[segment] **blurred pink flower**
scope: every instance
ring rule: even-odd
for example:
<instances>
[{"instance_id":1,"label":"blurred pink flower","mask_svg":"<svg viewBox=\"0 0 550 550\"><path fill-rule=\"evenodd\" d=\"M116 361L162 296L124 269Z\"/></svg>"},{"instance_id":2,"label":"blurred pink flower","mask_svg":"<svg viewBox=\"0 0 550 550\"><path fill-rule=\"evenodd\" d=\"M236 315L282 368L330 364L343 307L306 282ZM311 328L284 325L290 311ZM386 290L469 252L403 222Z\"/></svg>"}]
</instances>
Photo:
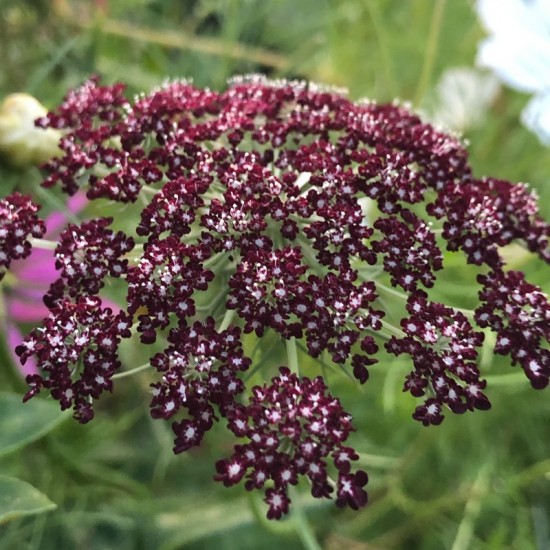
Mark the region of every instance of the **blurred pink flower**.
<instances>
[{"instance_id":1,"label":"blurred pink flower","mask_svg":"<svg viewBox=\"0 0 550 550\"><path fill-rule=\"evenodd\" d=\"M19 327L22 323L38 323L48 316L49 312L42 299L51 285L59 276L55 268L55 261L54 250L48 250L34 248L30 256L24 259L13 263L10 271L12 283L0 287L4 304L4 316L0 319L0 323L5 334L10 354L23 375L34 374L38 373L36 362L31 358L22 366L14 352L15 347L22 343L24 338ZM56 240L67 221L67 215L62 212L54 212L48 216L45 221L47 229L44 239ZM78 193L69 199L67 206L68 212L75 214L82 210L86 204L87 200L84 193Z\"/></svg>"}]
</instances>

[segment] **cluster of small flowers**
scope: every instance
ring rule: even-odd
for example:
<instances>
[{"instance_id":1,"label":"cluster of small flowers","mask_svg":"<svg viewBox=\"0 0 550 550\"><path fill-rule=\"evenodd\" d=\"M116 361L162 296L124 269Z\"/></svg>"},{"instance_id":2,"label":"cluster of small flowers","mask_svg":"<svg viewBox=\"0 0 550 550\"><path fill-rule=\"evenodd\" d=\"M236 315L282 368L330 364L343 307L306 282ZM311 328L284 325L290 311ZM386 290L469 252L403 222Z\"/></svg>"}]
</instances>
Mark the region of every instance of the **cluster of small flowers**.
<instances>
[{"instance_id":1,"label":"cluster of small flowers","mask_svg":"<svg viewBox=\"0 0 550 550\"><path fill-rule=\"evenodd\" d=\"M541 292L539 288L525 281L523 273L515 271L506 272L496 271L477 277L483 288L479 295L483 303L476 311L476 320L480 327L489 327L498 334L494 351L498 354L511 356L513 365L519 362L534 388L541 389L548 385L550 368L550 351L546 345L550 340L550 309L547 296Z\"/></svg>"},{"instance_id":2,"label":"cluster of small flowers","mask_svg":"<svg viewBox=\"0 0 550 550\"><path fill-rule=\"evenodd\" d=\"M37 213L40 207L32 202L31 198L16 192L0 200L0 280L3 278L12 260L26 258L30 253L32 248L30 238L40 238L44 236L46 229L44 222L38 218Z\"/></svg>"},{"instance_id":3,"label":"cluster of small flowers","mask_svg":"<svg viewBox=\"0 0 550 550\"><path fill-rule=\"evenodd\" d=\"M171 344L168 348L151 359L151 365L163 374L162 382L153 384L152 417L168 419L178 412L182 407L188 410L187 418L172 425L176 436L174 451L178 453L200 444L205 432L211 428L216 413L212 405L217 405L224 416L233 409L236 395L244 390L244 383L236 376L241 371L246 371L250 364L250 359L244 356L240 339L240 331L236 327L220 332L216 332L214 319L210 316L204 323L197 321L190 327L179 327L171 330L168 340Z\"/></svg>"},{"instance_id":4,"label":"cluster of small flowers","mask_svg":"<svg viewBox=\"0 0 550 550\"><path fill-rule=\"evenodd\" d=\"M350 355L353 346L366 329L379 330L384 312L372 309L369 304L376 298L375 285L370 281L354 285L357 275L355 271L349 270L338 275L330 271L324 278L311 274L305 281L303 276L308 270L308 266L302 263L300 249L287 247L269 252L250 252L244 261L240 264L229 282L230 290L227 302L228 309L235 309L244 320L244 332L254 331L260 337L268 327L280 333L284 339L305 337L310 356L317 358L325 348L330 352L335 363L344 363ZM377 362L369 355L354 353L352 359L355 375L361 382L365 382L368 374L365 366ZM372 354L378 350L371 335L362 335L361 350Z\"/></svg>"},{"instance_id":5,"label":"cluster of small flowers","mask_svg":"<svg viewBox=\"0 0 550 550\"><path fill-rule=\"evenodd\" d=\"M283 368L269 386L254 389L249 405L243 405L244 383L239 375L251 365L243 350L242 334L273 332L288 342L302 338L312 358L328 353L336 365L349 365L360 383L366 383L369 366L380 360L379 350L411 356L414 369L405 379L404 390L424 399L412 416L427 425L441 422L445 408L457 413L490 407L475 359L483 339L472 323L497 332L497 353L506 354L522 366L535 389L545 387L550 376L549 341L550 306L542 291L514 272L507 272L498 249L516 240L550 264L550 226L539 217L534 196L525 187L498 180L473 178L462 143L424 123L401 106L351 102L344 95L301 82L271 82L257 76L235 79L224 93L199 89L186 82L172 82L130 103L121 85L101 87L95 79L69 94L61 107L37 122L42 127L62 130L61 156L48 162L44 186L60 185L70 196L84 186L90 200L105 199L122 203L146 203L134 228L114 233L106 217L66 228L55 251L60 275L45 299L51 315L17 350L23 361L34 353L44 373L31 378L29 398L45 387L84 423L92 417L92 401L112 386L112 377L120 364L116 347L134 323L144 345L167 339L170 345L149 360L163 378L153 385L152 415L157 418L184 417L173 423L176 453L198 445L219 414L237 436L247 436L251 443L236 446L233 458L218 463L218 480L231 485L248 473L247 488L259 488L269 481L266 493L270 518L288 511L287 485L295 483L299 474L309 477L314 497L330 497L324 459L330 455L338 472L337 502L357 508L366 502L366 473L351 473L350 463L358 454L343 445L351 430L350 419L320 380L300 379ZM463 252L471 265L482 266L480 304L471 316L429 299L423 287L430 290L443 266L443 249ZM106 276L119 277L127 286L127 303L117 315L101 305L100 295ZM385 321L380 293L402 296L407 312L398 329ZM24 236L39 226L29 209ZM220 328L213 319L219 315L220 295L227 311ZM23 222L5 222L1 229L10 236ZM3 240L0 252L13 258L13 252ZM198 306L199 291L210 305Z\"/></svg>"},{"instance_id":6,"label":"cluster of small flowers","mask_svg":"<svg viewBox=\"0 0 550 550\"><path fill-rule=\"evenodd\" d=\"M102 306L101 298L94 296L81 297L75 302L65 300L50 309L51 313L41 327L34 329L21 345L15 349L23 364L32 355L36 356L38 364L48 377L37 374L28 376L27 381L31 389L25 396L25 401L37 394L43 388L50 390L52 397L59 401L62 409L74 408L74 417L84 424L93 418L92 399L97 399L104 390L111 391L113 374L120 365L117 355L117 349L121 338L130 336L131 317L123 312L114 315L110 308ZM80 371L80 378L73 380L74 371Z\"/></svg>"},{"instance_id":7,"label":"cluster of small flowers","mask_svg":"<svg viewBox=\"0 0 550 550\"><path fill-rule=\"evenodd\" d=\"M414 396L424 396L427 386L432 388L434 396L427 399L423 405L417 408L413 416L425 425L438 424L443 420L442 405L447 405L450 410L459 414L474 408L484 410L490 408L490 403L481 390L485 388L486 382L479 379L480 374L475 362L478 354L476 349L483 343L483 333L473 331L472 327L465 315L441 304L428 301L426 292L419 290L408 299L407 308L410 316L400 322L406 336L399 338L392 336L386 346L387 350L397 355L409 354L416 369L406 377L405 388Z\"/></svg>"},{"instance_id":8,"label":"cluster of small flowers","mask_svg":"<svg viewBox=\"0 0 550 550\"><path fill-rule=\"evenodd\" d=\"M360 458L353 449L342 445L351 430L351 418L344 410L339 401L331 396L321 377L311 380L306 377L300 379L287 368L281 368L279 376L272 379L271 385L253 388L249 406L237 405L230 415L229 427L237 437L245 437L250 441L244 445L237 445L231 458L216 463L217 478L227 486L235 485L246 475L245 486L247 490L263 488L270 480L274 485L266 490L266 501L269 507L267 518L278 518L287 513L290 501L287 494L288 485L297 485L299 475L307 476L311 484L311 492L314 497L329 497L333 489L328 480L326 460L329 454L338 473L336 488L338 506L348 505L355 510L367 504L367 494L362 488L368 481L367 473L360 471L350 474L351 461Z\"/></svg>"},{"instance_id":9,"label":"cluster of small flowers","mask_svg":"<svg viewBox=\"0 0 550 550\"><path fill-rule=\"evenodd\" d=\"M83 295L96 295L104 285L104 279L108 274L113 277L120 277L126 274L129 261L123 257L134 248L134 240L120 231L116 233L106 227L112 223L113 218L98 218L83 223L79 226L71 224L61 233L55 252L56 260L55 268L61 271L61 277L52 288L47 299L52 305L57 300L62 299L65 292L73 297Z\"/></svg>"}]
</instances>

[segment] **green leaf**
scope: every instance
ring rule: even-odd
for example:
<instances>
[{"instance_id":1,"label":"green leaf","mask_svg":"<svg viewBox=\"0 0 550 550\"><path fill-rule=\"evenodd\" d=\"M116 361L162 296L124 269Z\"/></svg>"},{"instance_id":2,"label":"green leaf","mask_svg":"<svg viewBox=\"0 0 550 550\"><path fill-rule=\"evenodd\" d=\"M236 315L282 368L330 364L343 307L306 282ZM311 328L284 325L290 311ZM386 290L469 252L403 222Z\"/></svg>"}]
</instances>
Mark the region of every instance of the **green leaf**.
<instances>
[{"instance_id":1,"label":"green leaf","mask_svg":"<svg viewBox=\"0 0 550 550\"><path fill-rule=\"evenodd\" d=\"M34 399L26 403L22 403L22 395L0 391L0 457L15 451L36 440L53 430L56 426L71 414L67 412L61 412L57 403L38 399Z\"/></svg>"},{"instance_id":2,"label":"green leaf","mask_svg":"<svg viewBox=\"0 0 550 550\"><path fill-rule=\"evenodd\" d=\"M0 475L0 524L25 516L34 515L54 510L57 506L45 495L26 482L11 477Z\"/></svg>"}]
</instances>

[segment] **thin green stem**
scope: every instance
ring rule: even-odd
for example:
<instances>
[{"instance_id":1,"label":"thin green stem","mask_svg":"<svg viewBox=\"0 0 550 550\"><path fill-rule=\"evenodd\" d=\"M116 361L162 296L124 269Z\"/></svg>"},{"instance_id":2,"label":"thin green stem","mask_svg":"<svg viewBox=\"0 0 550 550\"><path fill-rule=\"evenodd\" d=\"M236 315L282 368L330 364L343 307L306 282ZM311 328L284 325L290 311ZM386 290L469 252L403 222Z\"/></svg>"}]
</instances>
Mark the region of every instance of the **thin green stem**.
<instances>
[{"instance_id":1,"label":"thin green stem","mask_svg":"<svg viewBox=\"0 0 550 550\"><path fill-rule=\"evenodd\" d=\"M381 323L384 328L389 332L401 338L403 338L407 336L405 332L391 324L383 320L382 319Z\"/></svg>"},{"instance_id":2,"label":"thin green stem","mask_svg":"<svg viewBox=\"0 0 550 550\"><path fill-rule=\"evenodd\" d=\"M366 4L366 8L369 14L375 34L377 39L382 60L387 83L391 97L396 97L398 94L398 90L394 74L395 74L394 68L386 36L386 27L379 10L379 4L378 0L369 0Z\"/></svg>"},{"instance_id":3,"label":"thin green stem","mask_svg":"<svg viewBox=\"0 0 550 550\"><path fill-rule=\"evenodd\" d=\"M295 530L305 548L308 550L323 550L316 538L312 528L301 506L297 502L297 495L296 491L291 489L293 504L293 513L292 517L294 521Z\"/></svg>"},{"instance_id":4,"label":"thin green stem","mask_svg":"<svg viewBox=\"0 0 550 550\"><path fill-rule=\"evenodd\" d=\"M356 269L358 274L361 281L377 281L378 277L382 274L384 270L383 267L377 266L367 267L357 267Z\"/></svg>"},{"instance_id":5,"label":"thin green stem","mask_svg":"<svg viewBox=\"0 0 550 550\"><path fill-rule=\"evenodd\" d=\"M148 194L153 196L159 193L159 189L154 188L149 186L142 186L140 190L140 194L144 194L142 195Z\"/></svg>"},{"instance_id":6,"label":"thin green stem","mask_svg":"<svg viewBox=\"0 0 550 550\"><path fill-rule=\"evenodd\" d=\"M30 241L31 245L36 248L47 250L54 250L57 248L58 244L56 241L52 241L44 239L35 238L31 238Z\"/></svg>"},{"instance_id":7,"label":"thin green stem","mask_svg":"<svg viewBox=\"0 0 550 550\"><path fill-rule=\"evenodd\" d=\"M34 190L34 193L40 197L45 204L49 205L52 209L57 211L61 211L67 220L75 224L79 224L79 220L77 216L67 208L66 204L49 190L46 189L39 185L37 185ZM38 170L37 170L39 177L42 178Z\"/></svg>"},{"instance_id":8,"label":"thin green stem","mask_svg":"<svg viewBox=\"0 0 550 550\"><path fill-rule=\"evenodd\" d=\"M386 469L390 469L395 467L399 459L396 457L377 455L366 453L359 453L358 464L367 466L375 468Z\"/></svg>"},{"instance_id":9,"label":"thin green stem","mask_svg":"<svg viewBox=\"0 0 550 550\"><path fill-rule=\"evenodd\" d=\"M405 294L391 287L387 286L377 280L375 283L377 289L384 292L389 295L396 297L405 302L408 300L408 296ZM450 306L454 310L462 313L470 319L474 319L475 312L468 309Z\"/></svg>"},{"instance_id":10,"label":"thin green stem","mask_svg":"<svg viewBox=\"0 0 550 550\"><path fill-rule=\"evenodd\" d=\"M471 544L474 531L474 524L480 513L481 509L481 499L487 490L488 474L488 466L486 463L480 470L471 490L471 495L466 503L463 518L458 528L453 545L451 550L467 550Z\"/></svg>"},{"instance_id":11,"label":"thin green stem","mask_svg":"<svg viewBox=\"0 0 550 550\"><path fill-rule=\"evenodd\" d=\"M218 329L218 332L221 332L227 329L230 325L234 316L235 312L235 310L231 310L227 309L225 313L224 317Z\"/></svg>"},{"instance_id":12,"label":"thin green stem","mask_svg":"<svg viewBox=\"0 0 550 550\"><path fill-rule=\"evenodd\" d=\"M203 262L203 267L212 267L214 266L225 257L226 252L218 252Z\"/></svg>"},{"instance_id":13,"label":"thin green stem","mask_svg":"<svg viewBox=\"0 0 550 550\"><path fill-rule=\"evenodd\" d=\"M550 459L545 459L530 466L519 473L510 477L506 481L506 489L511 492L517 490L538 480L543 477L547 478L550 473Z\"/></svg>"},{"instance_id":14,"label":"thin green stem","mask_svg":"<svg viewBox=\"0 0 550 550\"><path fill-rule=\"evenodd\" d=\"M301 247L301 251L304 256L308 261L309 265L313 267L315 271L319 271L318 267L320 266L319 262L312 250L309 242L299 234L297 240Z\"/></svg>"},{"instance_id":15,"label":"thin green stem","mask_svg":"<svg viewBox=\"0 0 550 550\"><path fill-rule=\"evenodd\" d=\"M226 288L222 287L220 291L211 299L208 305L202 306L196 306L197 311L205 312L209 312L213 315L221 301L226 295Z\"/></svg>"},{"instance_id":16,"label":"thin green stem","mask_svg":"<svg viewBox=\"0 0 550 550\"><path fill-rule=\"evenodd\" d=\"M286 340L286 348L288 363L290 370L297 375L300 376L300 372L298 358L296 339L294 337Z\"/></svg>"},{"instance_id":17,"label":"thin green stem","mask_svg":"<svg viewBox=\"0 0 550 550\"><path fill-rule=\"evenodd\" d=\"M148 361L147 363L133 369L120 373L116 374L112 376L112 379L118 379L133 375L137 373L145 370L151 367L150 363Z\"/></svg>"},{"instance_id":18,"label":"thin green stem","mask_svg":"<svg viewBox=\"0 0 550 550\"><path fill-rule=\"evenodd\" d=\"M261 347L262 341L258 338L255 346L251 354L249 355L253 361L251 368L248 369L247 373L243 376L243 381L247 382L250 378L264 366L268 360L272 351L279 342L275 339L268 348L262 350L263 352L261 357L259 361L255 360L257 350Z\"/></svg>"},{"instance_id":19,"label":"thin green stem","mask_svg":"<svg viewBox=\"0 0 550 550\"><path fill-rule=\"evenodd\" d=\"M378 281L375 282L377 290L381 290L387 294L391 295L400 299L400 300L407 301L408 297L408 296L401 292L391 287L387 286L382 283Z\"/></svg>"},{"instance_id":20,"label":"thin green stem","mask_svg":"<svg viewBox=\"0 0 550 550\"><path fill-rule=\"evenodd\" d=\"M427 41L423 64L420 78L416 90L414 103L418 106L422 100L430 83L437 51L438 42L446 3L446 0L436 0L430 25L430 29Z\"/></svg>"},{"instance_id":21,"label":"thin green stem","mask_svg":"<svg viewBox=\"0 0 550 550\"><path fill-rule=\"evenodd\" d=\"M247 61L271 67L275 69L283 70L287 68L289 63L285 57L268 50L247 46L239 43L223 41L207 37L195 35L186 35L180 29L176 31L164 30L160 32L153 29L131 25L121 21L105 19L101 27L101 32L138 41L153 43L170 48L186 49L206 54L221 56L234 59ZM74 22L86 28L90 26L89 22L74 20Z\"/></svg>"}]
</instances>

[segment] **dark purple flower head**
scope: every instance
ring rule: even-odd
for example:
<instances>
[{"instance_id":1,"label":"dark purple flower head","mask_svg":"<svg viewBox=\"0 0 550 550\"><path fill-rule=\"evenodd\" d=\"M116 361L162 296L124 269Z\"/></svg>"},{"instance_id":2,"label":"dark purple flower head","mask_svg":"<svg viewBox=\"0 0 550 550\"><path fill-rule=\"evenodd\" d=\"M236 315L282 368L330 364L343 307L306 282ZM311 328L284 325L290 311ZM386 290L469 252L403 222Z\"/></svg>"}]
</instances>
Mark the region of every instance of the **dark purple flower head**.
<instances>
[{"instance_id":1,"label":"dark purple flower head","mask_svg":"<svg viewBox=\"0 0 550 550\"><path fill-rule=\"evenodd\" d=\"M490 405L488 399L481 391L485 386L485 382L479 379L480 374L475 361L478 354L477 350L483 342L483 333L474 331L465 315L441 304L428 301L426 293L418 291L409 298L407 306L410 316L400 322L405 335L401 338L393 337L386 343L386 349L395 355L408 354L413 361L414 371L407 376L404 389L417 397L424 396L428 388L434 396L426 400L423 406L418 407L413 416L427 425L440 423L443 418L441 405L445 405L452 411L459 414L472 409L488 409Z\"/></svg>"},{"instance_id":2,"label":"dark purple flower head","mask_svg":"<svg viewBox=\"0 0 550 550\"><path fill-rule=\"evenodd\" d=\"M189 246L181 242L172 235L163 240L156 240L145 247L144 253L137 265L129 268L127 276L128 288L128 310L132 315L140 311L138 329L143 343L153 343L156 338L156 330L168 327L173 318L184 320L195 315L195 302L192 296L196 290L206 290L214 275L211 271L205 269L202 262L210 256L210 251L204 246Z\"/></svg>"},{"instance_id":3,"label":"dark purple flower head","mask_svg":"<svg viewBox=\"0 0 550 550\"><path fill-rule=\"evenodd\" d=\"M550 378L550 351L546 345L550 340L550 306L547 296L537 287L525 281L523 273L515 271L505 272L496 270L486 275L481 275L477 278L483 287L479 294L482 304L476 311L476 320L481 327L489 327L497 333L495 353L511 356L513 364L519 363L535 389L541 389L547 386Z\"/></svg>"},{"instance_id":4,"label":"dark purple flower head","mask_svg":"<svg viewBox=\"0 0 550 550\"><path fill-rule=\"evenodd\" d=\"M40 207L32 202L31 198L16 192L0 200L0 281L4 276L13 259L21 259L30 255L32 246L29 241L30 237L39 238L43 237L46 231L45 224L36 214Z\"/></svg>"},{"instance_id":5,"label":"dark purple flower head","mask_svg":"<svg viewBox=\"0 0 550 550\"><path fill-rule=\"evenodd\" d=\"M216 330L213 318L208 318L204 323L196 322L190 327L185 326L173 329L168 338L171 345L161 353L156 354L151 360L151 365L163 374L161 382L153 384L153 398L151 404L151 413L154 418L171 418L182 409L187 409L187 418L178 423L174 421L173 428L176 435L175 452L182 452L200 443L204 434L212 425L215 416L214 405L220 408L220 413L225 414L225 408L233 405L236 395L244 390L243 382L238 378L239 372L245 371L251 362L243 353L240 337L240 330L236 327L220 332Z\"/></svg>"},{"instance_id":6,"label":"dark purple flower head","mask_svg":"<svg viewBox=\"0 0 550 550\"><path fill-rule=\"evenodd\" d=\"M61 233L55 253L56 261L56 269L60 270L63 282L71 296L77 296L83 293L92 294L97 294L104 284L104 279L109 275L113 277L122 277L127 273L128 260L122 258L131 251L134 245L134 240L128 237L122 232L114 232L106 227L112 223L112 218L93 219L78 226L71 224Z\"/></svg>"},{"instance_id":7,"label":"dark purple flower head","mask_svg":"<svg viewBox=\"0 0 550 550\"><path fill-rule=\"evenodd\" d=\"M384 268L391 276L391 282L393 286L399 286L409 292L415 291L419 283L426 287L432 287L435 280L435 271L442 269L443 265L441 252L436 243L435 235L426 224L408 209L401 209L398 216L393 215L386 217L380 218L374 223L374 227L384 236L381 240L372 242L374 250L382 255Z\"/></svg>"},{"instance_id":8,"label":"dark purple flower head","mask_svg":"<svg viewBox=\"0 0 550 550\"><path fill-rule=\"evenodd\" d=\"M123 312L113 316L112 309L102 307L99 297L80 297L75 304L65 300L52 310L50 316L43 321L43 327L34 330L16 350L23 364L31 355L36 358L37 364L44 374L38 375L28 375L27 380L31 389L25 396L26 401L35 395L43 388L49 390L54 398L60 402L62 409L74 408L74 417L84 424L93 417L92 401L99 397L102 392L112 390L112 376L120 366L117 354L117 349L121 339L130 337L131 318Z\"/></svg>"},{"instance_id":9,"label":"dark purple flower head","mask_svg":"<svg viewBox=\"0 0 550 550\"><path fill-rule=\"evenodd\" d=\"M330 460L338 474L337 489L337 504L342 505L349 504L354 510L367 504L367 494L362 488L367 482L366 474L360 471L350 475L351 462L359 458L354 450L343 445L352 431L351 418L343 409L339 400L332 397L321 377L311 380L305 377L300 379L287 368L280 368L280 375L272 379L271 384L253 388L249 405L237 407L234 412L228 415L229 427L237 437L245 437L249 441L243 445L236 445L232 457L216 463L217 474L214 478L227 486L234 485L246 477L245 488L249 490L268 487L265 491L265 501L268 505L267 518L278 519L288 512L289 499L287 489L289 485L296 485L299 476L305 476L310 481L312 496L329 498L333 491L326 465Z\"/></svg>"},{"instance_id":10,"label":"dark purple flower head","mask_svg":"<svg viewBox=\"0 0 550 550\"><path fill-rule=\"evenodd\" d=\"M70 196L76 193L79 187L77 180L82 177L91 174L92 169L100 167L108 172L119 167L118 176L106 176L99 181L104 194L99 194L94 188L89 191L90 198L104 196L120 200L126 197L134 198L139 190L139 184L133 179L132 158L117 147L113 147L113 140L118 134L118 126L128 102L124 96L125 85L119 84L103 87L98 85L98 78L92 78L78 89L69 91L62 104L57 110L38 120L37 125L44 128L63 129L64 133L59 145L64 154L49 161L46 165L50 173L42 185L50 187L59 183ZM90 175L90 181L96 181L96 175ZM121 178L124 171L125 178L116 182L117 177Z\"/></svg>"},{"instance_id":11,"label":"dark purple flower head","mask_svg":"<svg viewBox=\"0 0 550 550\"><path fill-rule=\"evenodd\" d=\"M176 453L197 446L215 421L225 417L233 434L248 441L236 447L232 457L217 463L217 479L230 486L244 478L246 489L264 489L270 517L277 519L289 511L288 487L305 475L316 498L336 497L336 504L358 508L366 503L366 473L350 471L357 454L345 444L351 429L350 419L321 379L301 379L284 368L269 386L255 386L249 401L243 372L270 363L263 342L283 343L293 372L297 372L298 349L321 363L331 362L365 384L371 365L388 358L378 352L409 356L413 366L404 383L404 390L423 400L412 416L426 425L439 424L448 410L458 414L491 407L477 359L484 328L497 333L495 352L519 363L535 388L544 388L550 379L548 297L520 273L507 270L501 248L515 241L550 264L550 225L539 217L535 195L523 184L473 176L462 142L424 123L401 105L350 101L343 93L303 82L270 81L254 75L234 79L223 93L194 87L190 82L172 82L130 101L125 98L123 85L101 86L95 78L69 94L57 110L39 121L39 126L63 129L62 154L47 164L45 186L59 185L70 195L82 189L103 208L109 200L124 210L124 233L109 229L110 218L99 218L66 227L56 247L58 278L44 299L51 312L42 330L35 330L17 350L23 361L34 353L45 375L33 377L28 398L44 387L66 408L73 406L82 422L92 417L91 401L110 385L119 362L116 347L134 321L142 348L160 342L144 359L162 375L152 386L151 415L173 421ZM464 256L480 299L472 312L436 301L441 271L446 269L444 250ZM2 203L11 217L0 220L6 267L17 245L24 254L28 235L40 235L40 224L24 198ZM127 299L118 315L101 305L113 286ZM339 472L334 484L329 483L329 467ZM24 226L13 215L26 211ZM9 241L15 228L21 241Z\"/></svg>"},{"instance_id":12,"label":"dark purple flower head","mask_svg":"<svg viewBox=\"0 0 550 550\"><path fill-rule=\"evenodd\" d=\"M228 309L235 309L245 321L244 332L255 332L260 337L268 327L275 330L285 338L304 336L310 355L317 358L325 349L330 352L335 363L343 363L349 358L353 346L360 339L362 330L369 329L375 331L381 328L380 320L384 315L383 311L374 310L369 304L377 298L374 282L355 284L358 274L353 270L342 271L338 274L330 272L322 277L314 275L304 276L311 267L303 263L302 254L299 248L286 248L269 252L249 253L229 281L230 292L227 303ZM369 358L370 364L377 361ZM378 350L374 345L371 352ZM362 357L357 353L353 357ZM361 380L362 374L357 376Z\"/></svg>"}]
</instances>

